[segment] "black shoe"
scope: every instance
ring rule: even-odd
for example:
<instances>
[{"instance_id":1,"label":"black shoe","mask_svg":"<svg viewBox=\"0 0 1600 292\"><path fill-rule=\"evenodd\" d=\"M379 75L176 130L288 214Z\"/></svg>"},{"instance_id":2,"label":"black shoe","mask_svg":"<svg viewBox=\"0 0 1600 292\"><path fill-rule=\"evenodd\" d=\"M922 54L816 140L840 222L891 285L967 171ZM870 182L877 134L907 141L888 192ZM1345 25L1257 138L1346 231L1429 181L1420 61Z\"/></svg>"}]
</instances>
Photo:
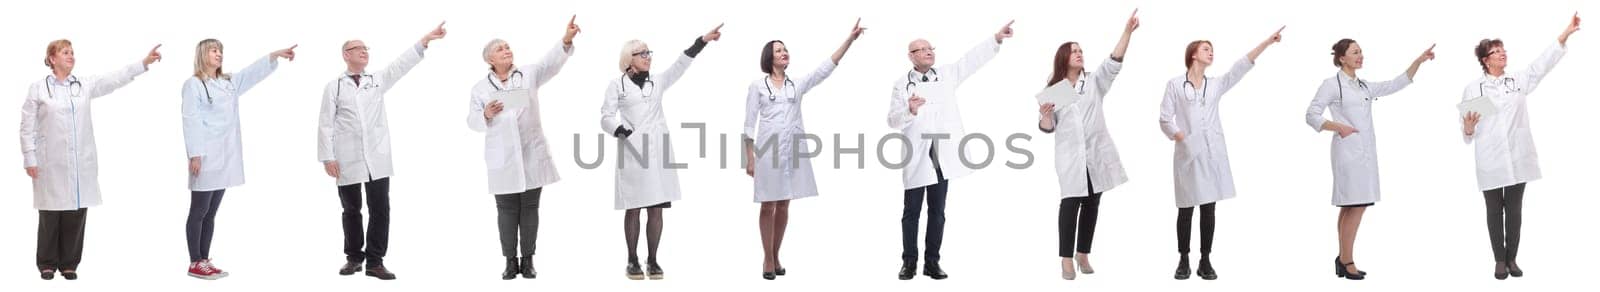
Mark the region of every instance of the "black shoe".
<instances>
[{"instance_id":1,"label":"black shoe","mask_svg":"<svg viewBox=\"0 0 1600 292\"><path fill-rule=\"evenodd\" d=\"M1352 280L1364 280L1365 272L1359 271L1358 269L1356 273L1350 273L1346 267L1347 266L1352 266L1355 264L1352 262L1348 263L1344 263L1336 256L1335 262L1336 266L1336 276L1347 279Z\"/></svg>"},{"instance_id":2,"label":"black shoe","mask_svg":"<svg viewBox=\"0 0 1600 292\"><path fill-rule=\"evenodd\" d=\"M924 275L936 280L942 280L948 278L948 275L942 270L937 262L929 262L924 266L923 275Z\"/></svg>"},{"instance_id":3,"label":"black shoe","mask_svg":"<svg viewBox=\"0 0 1600 292\"><path fill-rule=\"evenodd\" d=\"M1507 271L1510 277L1523 277L1523 272L1519 265L1514 261L1510 261L1507 266Z\"/></svg>"},{"instance_id":4,"label":"black shoe","mask_svg":"<svg viewBox=\"0 0 1600 292\"><path fill-rule=\"evenodd\" d=\"M64 271L60 272L62 276L65 280L75 280L79 277L78 276L75 271Z\"/></svg>"},{"instance_id":5,"label":"black shoe","mask_svg":"<svg viewBox=\"0 0 1600 292\"><path fill-rule=\"evenodd\" d=\"M898 277L899 280L910 280L914 278L915 274L915 262L904 262L899 272Z\"/></svg>"},{"instance_id":6,"label":"black shoe","mask_svg":"<svg viewBox=\"0 0 1600 292\"><path fill-rule=\"evenodd\" d=\"M774 272L763 272L762 277L766 280L774 280L778 277L777 276Z\"/></svg>"},{"instance_id":7,"label":"black shoe","mask_svg":"<svg viewBox=\"0 0 1600 292\"><path fill-rule=\"evenodd\" d=\"M784 276L787 274L785 269L783 267L779 266L779 268L778 266L774 272L774 274L777 276Z\"/></svg>"},{"instance_id":8,"label":"black shoe","mask_svg":"<svg viewBox=\"0 0 1600 292\"><path fill-rule=\"evenodd\" d=\"M375 266L371 267L368 267L364 275L377 278L381 280L392 280L396 279L396 275L389 271L383 266Z\"/></svg>"},{"instance_id":9,"label":"black shoe","mask_svg":"<svg viewBox=\"0 0 1600 292\"><path fill-rule=\"evenodd\" d=\"M1204 280L1215 280L1219 277L1214 270L1209 260L1209 259L1204 258L1200 260L1199 267L1195 274Z\"/></svg>"},{"instance_id":10,"label":"black shoe","mask_svg":"<svg viewBox=\"0 0 1600 292\"><path fill-rule=\"evenodd\" d=\"M1495 267L1494 278L1498 280L1504 280L1508 278L1509 274L1508 268L1506 262L1497 262Z\"/></svg>"},{"instance_id":11,"label":"black shoe","mask_svg":"<svg viewBox=\"0 0 1600 292\"><path fill-rule=\"evenodd\" d=\"M1190 278L1191 271L1187 256L1183 256L1185 257L1181 257L1179 264L1174 273L1174 279L1179 280L1186 280Z\"/></svg>"},{"instance_id":12,"label":"black shoe","mask_svg":"<svg viewBox=\"0 0 1600 292\"><path fill-rule=\"evenodd\" d=\"M344 265L343 265L339 271L339 274L345 276L352 275L358 272L362 271L361 263L357 262L348 262Z\"/></svg>"},{"instance_id":13,"label":"black shoe","mask_svg":"<svg viewBox=\"0 0 1600 292\"><path fill-rule=\"evenodd\" d=\"M44 280L50 280L54 279L55 275L55 271L53 270L41 270L40 277Z\"/></svg>"},{"instance_id":14,"label":"black shoe","mask_svg":"<svg viewBox=\"0 0 1600 292\"><path fill-rule=\"evenodd\" d=\"M522 257L520 264L520 272L523 278L530 279L536 278L537 274L533 264L533 260L531 256Z\"/></svg>"},{"instance_id":15,"label":"black shoe","mask_svg":"<svg viewBox=\"0 0 1600 292\"><path fill-rule=\"evenodd\" d=\"M636 262L630 262L627 266L626 270L626 274L629 279L634 280L641 280L645 279L644 273L640 265Z\"/></svg>"},{"instance_id":16,"label":"black shoe","mask_svg":"<svg viewBox=\"0 0 1600 292\"><path fill-rule=\"evenodd\" d=\"M520 272L521 268L519 265L517 257L507 257L505 267L502 273L502 280L510 280L515 279Z\"/></svg>"},{"instance_id":17,"label":"black shoe","mask_svg":"<svg viewBox=\"0 0 1600 292\"><path fill-rule=\"evenodd\" d=\"M646 271L646 275L649 279L654 280L660 280L664 279L664 270L656 263L652 262L647 264Z\"/></svg>"}]
</instances>

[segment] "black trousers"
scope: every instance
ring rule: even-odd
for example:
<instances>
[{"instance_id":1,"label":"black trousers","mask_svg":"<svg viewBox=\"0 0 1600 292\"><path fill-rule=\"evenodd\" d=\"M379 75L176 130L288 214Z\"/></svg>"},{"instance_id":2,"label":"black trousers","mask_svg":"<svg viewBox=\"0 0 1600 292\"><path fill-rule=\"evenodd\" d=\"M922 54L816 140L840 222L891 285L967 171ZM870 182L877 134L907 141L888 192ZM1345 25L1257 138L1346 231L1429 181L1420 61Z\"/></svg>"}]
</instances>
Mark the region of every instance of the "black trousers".
<instances>
[{"instance_id":1,"label":"black trousers","mask_svg":"<svg viewBox=\"0 0 1600 292\"><path fill-rule=\"evenodd\" d=\"M903 213L901 221L903 250L901 259L906 263L913 263L917 262L918 247L917 243L921 209L925 200L928 207L927 214L928 218L926 240L926 250L923 258L929 263L937 263L940 258L940 251L945 223L945 210L948 187L948 181L942 176L942 169L938 166L936 151L930 148L930 154L935 167L937 183L932 185L905 190L904 195Z\"/></svg>"},{"instance_id":2,"label":"black trousers","mask_svg":"<svg viewBox=\"0 0 1600 292\"><path fill-rule=\"evenodd\" d=\"M535 255L539 219L538 211L542 188L536 188L519 193L515 193L495 195L495 203L498 214L499 235L503 257L518 257L519 233L521 238L520 243L520 249L522 257L529 257Z\"/></svg>"},{"instance_id":3,"label":"black trousers","mask_svg":"<svg viewBox=\"0 0 1600 292\"><path fill-rule=\"evenodd\" d=\"M77 210L55 211L40 210L39 215L36 254L36 265L41 270L47 269L58 270L76 270L80 262L83 248L85 221L88 208L81 208Z\"/></svg>"},{"instance_id":4,"label":"black trousers","mask_svg":"<svg viewBox=\"0 0 1600 292\"><path fill-rule=\"evenodd\" d=\"M1059 256L1069 258L1074 257L1075 252L1088 254L1091 250L1098 213L1098 208L1102 194L1095 191L1091 181L1087 187L1091 195L1084 197L1073 197L1061 199L1058 217L1058 231L1059 239L1058 244Z\"/></svg>"},{"instance_id":5,"label":"black trousers","mask_svg":"<svg viewBox=\"0 0 1600 292\"><path fill-rule=\"evenodd\" d=\"M344 236L344 251L348 262L355 263L365 262L367 267L381 267L387 250L390 226L390 214L389 177L366 182L339 186L338 191L343 210L342 221ZM365 185L369 221L363 237L362 208L362 194L361 189ZM363 251L363 243L365 243L365 251Z\"/></svg>"},{"instance_id":6,"label":"black trousers","mask_svg":"<svg viewBox=\"0 0 1600 292\"><path fill-rule=\"evenodd\" d=\"M214 232L215 218L225 191L224 189L210 191L191 191L191 203L186 221L185 231L190 263L210 258L209 253Z\"/></svg>"},{"instance_id":7,"label":"black trousers","mask_svg":"<svg viewBox=\"0 0 1600 292\"><path fill-rule=\"evenodd\" d=\"M1201 252L1203 257L1208 256L1212 249L1212 243L1214 238L1215 224L1215 202L1198 206L1201 210L1201 221L1200 225L1201 235ZM1177 220L1178 250L1181 254L1188 255L1190 248L1192 219L1195 207L1189 207L1187 208L1179 208Z\"/></svg>"},{"instance_id":8,"label":"black trousers","mask_svg":"<svg viewBox=\"0 0 1600 292\"><path fill-rule=\"evenodd\" d=\"M1518 184L1483 192L1486 205L1487 217L1487 223L1494 257L1497 262L1512 262L1516 260L1520 239L1520 233L1522 222L1522 202L1526 183Z\"/></svg>"}]
</instances>

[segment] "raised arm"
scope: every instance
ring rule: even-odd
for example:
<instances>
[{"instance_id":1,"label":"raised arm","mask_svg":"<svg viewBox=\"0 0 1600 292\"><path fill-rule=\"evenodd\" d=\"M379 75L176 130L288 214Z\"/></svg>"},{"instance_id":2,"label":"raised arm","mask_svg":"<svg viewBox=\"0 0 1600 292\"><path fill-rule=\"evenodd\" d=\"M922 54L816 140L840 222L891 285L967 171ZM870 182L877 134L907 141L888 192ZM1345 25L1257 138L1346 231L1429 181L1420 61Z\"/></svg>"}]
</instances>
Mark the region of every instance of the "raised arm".
<instances>
[{"instance_id":1,"label":"raised arm","mask_svg":"<svg viewBox=\"0 0 1600 292\"><path fill-rule=\"evenodd\" d=\"M162 46L158 44L138 63L129 65L114 71L95 76L84 80L85 95L90 98L96 98L108 95L115 90L128 84L137 76L148 71L149 65L160 60L161 56L158 49Z\"/></svg>"},{"instance_id":2,"label":"raised arm","mask_svg":"<svg viewBox=\"0 0 1600 292\"><path fill-rule=\"evenodd\" d=\"M408 73L412 69L421 62L425 55L425 51L429 46L431 41L441 39L446 35L443 21L438 26L420 39L417 43L410 47L405 51L385 68L375 77L380 79L381 86L378 90L386 91L393 88L394 84Z\"/></svg>"},{"instance_id":3,"label":"raised arm","mask_svg":"<svg viewBox=\"0 0 1600 292\"><path fill-rule=\"evenodd\" d=\"M289 48L275 51L235 74L232 79L235 83L237 87L237 91L236 95L241 95L248 91L275 71L278 64L277 59L282 58L292 61L295 55L294 50L299 45L294 45Z\"/></svg>"},{"instance_id":4,"label":"raised arm","mask_svg":"<svg viewBox=\"0 0 1600 292\"><path fill-rule=\"evenodd\" d=\"M661 91L669 88L677 82L687 70L693 60L710 42L719 40L721 35L720 30L724 24L720 24L703 36L696 38L694 42L675 63L659 76Z\"/></svg>"},{"instance_id":5,"label":"raised arm","mask_svg":"<svg viewBox=\"0 0 1600 292\"><path fill-rule=\"evenodd\" d=\"M532 73L535 79L537 84L545 84L560 72L566 62L572 54L574 49L572 41L576 34L580 31L579 27L575 24L575 14L566 26L566 33L563 38L561 43L557 45L547 52L539 62L523 66L521 71Z\"/></svg>"},{"instance_id":6,"label":"raised arm","mask_svg":"<svg viewBox=\"0 0 1600 292\"><path fill-rule=\"evenodd\" d=\"M1011 26L1014 21L1010 21L994 36L994 42L984 41L979 44L970 50L959 60L954 65L952 74L957 84L961 84L996 56L1004 39L1009 38L1014 34Z\"/></svg>"}]
</instances>

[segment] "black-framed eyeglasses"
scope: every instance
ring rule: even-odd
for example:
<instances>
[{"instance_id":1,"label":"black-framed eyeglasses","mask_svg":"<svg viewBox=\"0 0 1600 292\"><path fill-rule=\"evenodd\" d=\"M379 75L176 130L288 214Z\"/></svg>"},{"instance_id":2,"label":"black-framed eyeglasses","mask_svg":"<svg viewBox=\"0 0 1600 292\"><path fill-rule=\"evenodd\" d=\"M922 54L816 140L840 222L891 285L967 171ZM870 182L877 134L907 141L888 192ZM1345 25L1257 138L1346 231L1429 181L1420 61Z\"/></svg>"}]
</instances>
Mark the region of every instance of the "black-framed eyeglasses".
<instances>
[{"instance_id":1,"label":"black-framed eyeglasses","mask_svg":"<svg viewBox=\"0 0 1600 292\"><path fill-rule=\"evenodd\" d=\"M935 51L935 47L927 47L929 48L924 48L914 49L910 51L910 53L915 54L921 53L925 51L930 53Z\"/></svg>"},{"instance_id":2,"label":"black-framed eyeglasses","mask_svg":"<svg viewBox=\"0 0 1600 292\"><path fill-rule=\"evenodd\" d=\"M348 52L353 51L357 51L366 52L370 49L366 46L354 46L356 47L352 47L344 49L344 51Z\"/></svg>"},{"instance_id":3,"label":"black-framed eyeglasses","mask_svg":"<svg viewBox=\"0 0 1600 292\"><path fill-rule=\"evenodd\" d=\"M644 58L651 58L653 54L653 51L649 50L645 50L645 51L636 52L631 55Z\"/></svg>"}]
</instances>

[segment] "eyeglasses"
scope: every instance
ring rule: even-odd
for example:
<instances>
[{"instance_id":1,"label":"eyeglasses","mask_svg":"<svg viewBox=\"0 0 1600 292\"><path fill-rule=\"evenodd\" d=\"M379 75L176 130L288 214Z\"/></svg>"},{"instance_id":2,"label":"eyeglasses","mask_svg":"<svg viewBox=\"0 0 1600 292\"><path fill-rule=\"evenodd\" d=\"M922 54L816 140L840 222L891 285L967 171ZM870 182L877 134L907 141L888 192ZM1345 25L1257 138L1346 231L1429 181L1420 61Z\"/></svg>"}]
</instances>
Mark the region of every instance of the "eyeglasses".
<instances>
[{"instance_id":1,"label":"eyeglasses","mask_svg":"<svg viewBox=\"0 0 1600 292\"><path fill-rule=\"evenodd\" d=\"M357 47L352 47L344 49L345 52L354 51L366 52L370 49L366 46L355 46Z\"/></svg>"},{"instance_id":2,"label":"eyeglasses","mask_svg":"<svg viewBox=\"0 0 1600 292\"><path fill-rule=\"evenodd\" d=\"M922 48L914 49L909 52L912 54L917 54L921 53L925 51L931 53L935 51L935 48L931 47L926 47L928 48Z\"/></svg>"},{"instance_id":3,"label":"eyeglasses","mask_svg":"<svg viewBox=\"0 0 1600 292\"><path fill-rule=\"evenodd\" d=\"M645 51L636 52L631 55L644 58L651 58L653 51L649 50L645 50Z\"/></svg>"}]
</instances>

